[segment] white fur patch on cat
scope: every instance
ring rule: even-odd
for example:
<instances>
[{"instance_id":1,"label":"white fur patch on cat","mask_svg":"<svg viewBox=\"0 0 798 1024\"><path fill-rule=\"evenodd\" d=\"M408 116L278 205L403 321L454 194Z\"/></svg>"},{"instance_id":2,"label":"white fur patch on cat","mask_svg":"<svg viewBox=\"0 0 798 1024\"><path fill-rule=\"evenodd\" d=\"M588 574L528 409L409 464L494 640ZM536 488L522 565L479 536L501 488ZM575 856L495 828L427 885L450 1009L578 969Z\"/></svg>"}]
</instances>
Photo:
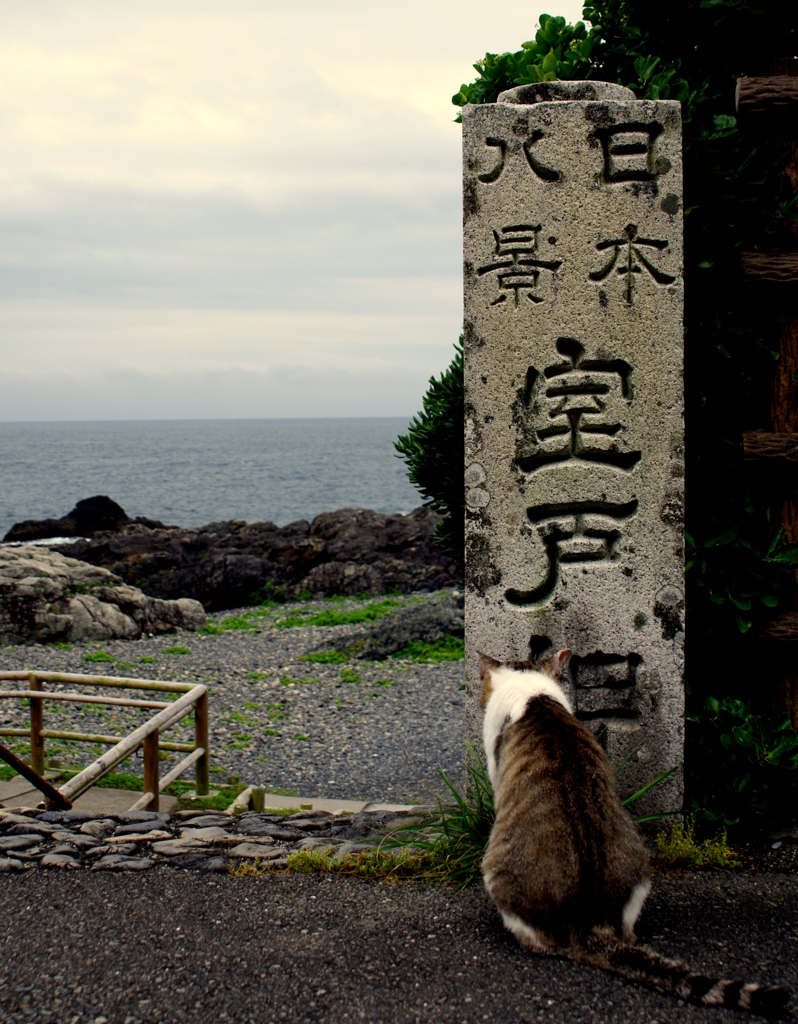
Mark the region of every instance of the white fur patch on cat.
<instances>
[{"instance_id":1,"label":"white fur patch on cat","mask_svg":"<svg viewBox=\"0 0 798 1024\"><path fill-rule=\"evenodd\" d=\"M484 717L483 740L488 762L488 772L491 783L495 789L497 769L495 754L496 741L505 727L521 719L526 712L530 700L543 696L549 697L559 702L569 713L573 713L570 703L560 687L551 677L534 670L521 670L501 666L490 670L491 692Z\"/></svg>"}]
</instances>

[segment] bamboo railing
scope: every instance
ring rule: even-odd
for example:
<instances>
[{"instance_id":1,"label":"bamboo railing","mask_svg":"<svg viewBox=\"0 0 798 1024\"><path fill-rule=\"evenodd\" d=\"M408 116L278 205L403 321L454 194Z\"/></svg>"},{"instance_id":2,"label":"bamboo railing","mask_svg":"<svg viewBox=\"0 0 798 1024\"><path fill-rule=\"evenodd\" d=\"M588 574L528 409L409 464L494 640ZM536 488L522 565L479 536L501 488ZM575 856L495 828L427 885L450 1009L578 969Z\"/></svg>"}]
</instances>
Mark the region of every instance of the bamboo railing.
<instances>
[{"instance_id":1,"label":"bamboo railing","mask_svg":"<svg viewBox=\"0 0 798 1024\"><path fill-rule=\"evenodd\" d=\"M108 745L110 749L57 789L62 802L69 803L84 793L117 765L142 746L144 763L144 793L129 809L159 809L159 794L175 779L194 765L197 795L207 795L209 791L209 727L208 690L204 685L161 681L27 670L23 671L0 671L0 684L27 681L28 689L0 689L0 698L28 699L30 707L30 728L0 728L0 736L25 736L30 738L32 771L41 777L45 771L45 743L47 738L62 739ZM157 714L127 736L110 735L46 729L44 723L44 701L65 701L158 710ZM67 690L48 691L44 687L46 683L117 688L182 694L177 700L165 701L88 694ZM159 736L193 711L195 719L195 740L193 744L161 740ZM185 757L161 780L159 760L160 749L188 753ZM34 782L45 794L47 806L55 802L44 787Z\"/></svg>"}]
</instances>

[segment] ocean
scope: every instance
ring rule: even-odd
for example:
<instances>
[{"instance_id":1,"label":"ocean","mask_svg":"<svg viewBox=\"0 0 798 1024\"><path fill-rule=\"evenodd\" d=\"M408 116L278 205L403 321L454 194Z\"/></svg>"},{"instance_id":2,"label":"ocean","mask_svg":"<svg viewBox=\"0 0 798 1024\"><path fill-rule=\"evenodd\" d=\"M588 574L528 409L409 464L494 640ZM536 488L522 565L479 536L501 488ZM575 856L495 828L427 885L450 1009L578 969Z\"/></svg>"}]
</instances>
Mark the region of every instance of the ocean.
<instances>
[{"instance_id":1,"label":"ocean","mask_svg":"<svg viewBox=\"0 0 798 1024\"><path fill-rule=\"evenodd\" d=\"M404 462L396 457L392 441L409 426L405 418L357 419L144 421L0 423L0 539L16 521L60 517L68 513L79 499L105 493L119 503L131 518L141 515L179 526L196 526L223 520L272 521L279 525L345 507L363 507L386 513L408 513L421 504L421 497L407 479Z\"/></svg>"}]
</instances>

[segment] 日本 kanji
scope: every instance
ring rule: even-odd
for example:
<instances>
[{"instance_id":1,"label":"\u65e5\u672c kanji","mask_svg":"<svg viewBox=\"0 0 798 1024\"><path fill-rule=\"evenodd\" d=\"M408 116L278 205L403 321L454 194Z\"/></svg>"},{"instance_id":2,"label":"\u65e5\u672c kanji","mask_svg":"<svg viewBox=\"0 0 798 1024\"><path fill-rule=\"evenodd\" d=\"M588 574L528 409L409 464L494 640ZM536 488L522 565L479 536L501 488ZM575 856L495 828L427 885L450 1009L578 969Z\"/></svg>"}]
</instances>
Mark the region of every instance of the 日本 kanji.
<instances>
[{"instance_id":1,"label":"\u65e5\u672c kanji","mask_svg":"<svg viewBox=\"0 0 798 1024\"><path fill-rule=\"evenodd\" d=\"M596 245L596 249L600 252L612 249L612 254L608 262L599 270L589 274L590 280L599 281L606 279L617 266L617 274L625 278L624 297L628 303L632 304L634 275L641 274L645 270L658 284L672 284L676 278L659 269L652 261L652 252L646 253L641 250L648 249L657 252L668 248L668 239L652 239L639 237L636 225L630 224L623 230L623 237L604 240Z\"/></svg>"}]
</instances>

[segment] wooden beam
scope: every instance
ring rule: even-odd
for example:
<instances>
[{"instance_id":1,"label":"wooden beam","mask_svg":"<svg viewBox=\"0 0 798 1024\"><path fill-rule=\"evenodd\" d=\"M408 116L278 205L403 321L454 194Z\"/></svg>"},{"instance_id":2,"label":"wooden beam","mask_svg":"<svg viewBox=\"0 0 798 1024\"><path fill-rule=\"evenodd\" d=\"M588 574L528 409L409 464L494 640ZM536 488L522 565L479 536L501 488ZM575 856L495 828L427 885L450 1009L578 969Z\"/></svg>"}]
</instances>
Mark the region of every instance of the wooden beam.
<instances>
[{"instance_id":1,"label":"wooden beam","mask_svg":"<svg viewBox=\"0 0 798 1024\"><path fill-rule=\"evenodd\" d=\"M739 114L758 114L773 113L798 115L798 78L790 76L757 76L737 79L736 96L736 109Z\"/></svg>"},{"instance_id":2,"label":"wooden beam","mask_svg":"<svg viewBox=\"0 0 798 1024\"><path fill-rule=\"evenodd\" d=\"M777 250L762 252L751 251L742 253L742 267L746 282L757 283L798 284L798 252L786 252Z\"/></svg>"},{"instance_id":3,"label":"wooden beam","mask_svg":"<svg viewBox=\"0 0 798 1024\"><path fill-rule=\"evenodd\" d=\"M191 690L125 738L64 785L64 793L71 798L75 798L137 749L150 734L158 730L173 719L178 712L195 704L198 698L207 692L207 688L197 683Z\"/></svg>"},{"instance_id":4,"label":"wooden beam","mask_svg":"<svg viewBox=\"0 0 798 1024\"><path fill-rule=\"evenodd\" d=\"M792 432L775 433L771 432L744 432L743 437L743 446L744 458L745 462L775 465L798 465L798 433Z\"/></svg>"},{"instance_id":5,"label":"wooden beam","mask_svg":"<svg viewBox=\"0 0 798 1024\"><path fill-rule=\"evenodd\" d=\"M758 628L758 635L761 639L784 642L798 640L798 612L784 612Z\"/></svg>"},{"instance_id":6,"label":"wooden beam","mask_svg":"<svg viewBox=\"0 0 798 1024\"><path fill-rule=\"evenodd\" d=\"M72 808L71 802L67 799L54 787L5 746L0 743L0 759L16 770L18 774L24 778L35 787L40 790L50 803L53 809L62 810L68 810Z\"/></svg>"}]
</instances>

